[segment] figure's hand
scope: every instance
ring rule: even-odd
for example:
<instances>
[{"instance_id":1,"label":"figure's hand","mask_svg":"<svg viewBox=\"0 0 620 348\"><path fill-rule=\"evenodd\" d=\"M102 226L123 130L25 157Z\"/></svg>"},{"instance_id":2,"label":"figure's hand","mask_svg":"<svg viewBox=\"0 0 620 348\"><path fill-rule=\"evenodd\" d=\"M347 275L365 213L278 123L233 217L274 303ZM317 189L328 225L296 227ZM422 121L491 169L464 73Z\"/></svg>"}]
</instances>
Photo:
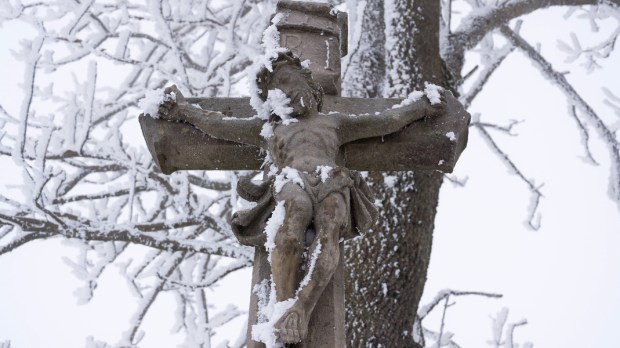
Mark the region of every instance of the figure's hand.
<instances>
[{"instance_id":1,"label":"figure's hand","mask_svg":"<svg viewBox=\"0 0 620 348\"><path fill-rule=\"evenodd\" d=\"M425 89L425 94L428 102L427 107L426 117L441 116L445 111L447 104L449 98L454 98L449 90L430 84L428 84Z\"/></svg>"},{"instance_id":2,"label":"figure's hand","mask_svg":"<svg viewBox=\"0 0 620 348\"><path fill-rule=\"evenodd\" d=\"M176 86L177 85L173 85L164 89L164 101L159 105L158 114L159 118L171 121L182 120L182 115L179 111L179 106L185 104L186 104L185 98Z\"/></svg>"}]
</instances>

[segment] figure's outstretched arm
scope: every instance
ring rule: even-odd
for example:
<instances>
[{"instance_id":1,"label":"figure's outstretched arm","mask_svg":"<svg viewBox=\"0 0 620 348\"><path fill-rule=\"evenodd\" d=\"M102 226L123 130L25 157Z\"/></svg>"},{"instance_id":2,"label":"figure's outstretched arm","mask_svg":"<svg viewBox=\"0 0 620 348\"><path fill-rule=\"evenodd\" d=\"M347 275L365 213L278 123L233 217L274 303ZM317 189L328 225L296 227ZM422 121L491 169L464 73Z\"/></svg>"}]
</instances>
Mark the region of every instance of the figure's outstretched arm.
<instances>
[{"instance_id":1,"label":"figure's outstretched arm","mask_svg":"<svg viewBox=\"0 0 620 348\"><path fill-rule=\"evenodd\" d=\"M253 145L264 148L266 145L264 138L260 134L264 121L257 118L250 118L246 119L229 117L219 112L206 110L201 109L186 102L184 97L174 84L164 90L165 96L174 95L174 97L166 97L163 103L159 105L158 113L158 117L170 121L181 121L186 122L194 126L206 134L214 138L246 144Z\"/></svg>"},{"instance_id":2,"label":"figure's outstretched arm","mask_svg":"<svg viewBox=\"0 0 620 348\"><path fill-rule=\"evenodd\" d=\"M334 116L339 118L339 132L340 140L342 144L360 139L381 136L396 132L413 122L419 119L437 116L443 113L446 105L446 98L454 98L450 92L445 90L440 93L440 100L431 103L427 97L423 92L414 92L399 105L379 113L358 115L350 115L338 114Z\"/></svg>"}]
</instances>

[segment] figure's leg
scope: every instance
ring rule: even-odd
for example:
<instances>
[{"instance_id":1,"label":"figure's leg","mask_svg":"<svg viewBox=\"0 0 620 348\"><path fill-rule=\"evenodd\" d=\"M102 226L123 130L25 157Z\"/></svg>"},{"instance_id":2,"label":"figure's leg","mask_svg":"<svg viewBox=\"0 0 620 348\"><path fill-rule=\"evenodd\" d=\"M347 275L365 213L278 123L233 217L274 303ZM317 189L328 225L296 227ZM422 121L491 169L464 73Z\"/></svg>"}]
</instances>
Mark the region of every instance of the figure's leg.
<instances>
[{"instance_id":1,"label":"figure's leg","mask_svg":"<svg viewBox=\"0 0 620 348\"><path fill-rule=\"evenodd\" d=\"M305 191L297 185L292 183L287 183L276 197L278 201L285 201L285 217L283 223L277 232L275 238L275 247L271 253L271 265L272 275L276 288L276 300L281 301L288 300L294 296L297 286L297 275L303 260L303 254L305 243L305 232L311 221L312 217L312 204L310 199Z\"/></svg>"},{"instance_id":2,"label":"figure's leg","mask_svg":"<svg viewBox=\"0 0 620 348\"><path fill-rule=\"evenodd\" d=\"M313 271L306 285L298 291L298 300L282 317L276 326L280 330L277 334L282 343L294 343L299 342L306 336L308 323L313 310L325 288L331 279L339 261L339 240L342 229L348 223L347 208L347 200L342 193L334 192L324 199L319 205L315 213L314 222L317 231L317 235L308 251L308 259L311 260L316 252L316 260L313 268L308 267L307 272Z\"/></svg>"}]
</instances>

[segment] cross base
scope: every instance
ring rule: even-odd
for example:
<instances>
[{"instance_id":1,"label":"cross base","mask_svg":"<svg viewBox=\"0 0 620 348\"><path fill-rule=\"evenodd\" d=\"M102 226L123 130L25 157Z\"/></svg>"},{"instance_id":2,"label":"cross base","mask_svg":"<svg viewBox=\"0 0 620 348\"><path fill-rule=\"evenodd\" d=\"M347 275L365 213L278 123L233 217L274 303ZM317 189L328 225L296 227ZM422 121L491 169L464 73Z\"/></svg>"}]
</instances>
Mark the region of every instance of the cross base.
<instances>
[{"instance_id":1,"label":"cross base","mask_svg":"<svg viewBox=\"0 0 620 348\"><path fill-rule=\"evenodd\" d=\"M301 343L286 347L303 348L310 348L345 347L346 343L344 295L344 245L340 243L340 260L332 278L324 290L315 307L308 326L308 333L306 339ZM254 265L252 277L252 288L266 279L270 280L271 272L270 265L267 260L268 252L262 247L255 247ZM265 348L265 344L251 340L252 325L256 324L258 319L258 299L252 290L250 300L247 337L247 348Z\"/></svg>"}]
</instances>

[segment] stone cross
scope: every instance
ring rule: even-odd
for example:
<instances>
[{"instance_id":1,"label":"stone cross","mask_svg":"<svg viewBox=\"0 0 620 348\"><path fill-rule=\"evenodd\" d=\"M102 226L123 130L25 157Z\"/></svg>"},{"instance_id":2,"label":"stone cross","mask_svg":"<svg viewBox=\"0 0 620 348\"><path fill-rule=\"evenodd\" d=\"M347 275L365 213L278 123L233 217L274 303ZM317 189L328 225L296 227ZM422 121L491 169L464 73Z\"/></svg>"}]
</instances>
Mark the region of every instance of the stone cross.
<instances>
[{"instance_id":1,"label":"stone cross","mask_svg":"<svg viewBox=\"0 0 620 348\"><path fill-rule=\"evenodd\" d=\"M336 165L355 170L406 170L421 169L451 172L460 154L466 146L469 115L453 97L448 100L442 115L415 121L400 131L384 136L353 141L341 146L336 158ZM343 114L372 114L381 112L402 101L398 99L340 98L340 59L347 54L347 13L336 11L327 4L289 1L279 1L276 12L286 14L277 25L280 35L280 45L289 49L303 60L309 59L313 77L324 89L323 113L336 112ZM205 170L255 170L261 168L265 154L259 147L214 138L188 124L169 122L141 116L140 122L147 145L157 164L165 174L180 170L200 169ZM344 321L344 276L342 243L340 243L339 263L330 282L326 286L312 313L306 338L294 347L346 347ZM203 110L218 111L226 115L241 118L256 115L247 98L187 98L188 103L199 104ZM266 248L256 244L252 288L272 276ZM252 292L250 303L247 347L265 347L262 343L252 341L251 328L258 320L258 297Z\"/></svg>"}]
</instances>

